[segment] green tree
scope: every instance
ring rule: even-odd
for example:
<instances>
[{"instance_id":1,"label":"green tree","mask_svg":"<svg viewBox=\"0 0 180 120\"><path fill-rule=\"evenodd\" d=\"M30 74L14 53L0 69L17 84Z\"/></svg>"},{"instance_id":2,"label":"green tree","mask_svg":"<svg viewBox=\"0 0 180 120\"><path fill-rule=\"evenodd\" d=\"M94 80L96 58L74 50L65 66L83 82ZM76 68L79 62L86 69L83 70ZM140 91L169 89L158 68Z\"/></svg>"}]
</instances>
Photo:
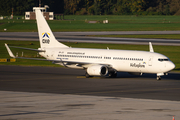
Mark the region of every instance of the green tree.
<instances>
[{"instance_id":1,"label":"green tree","mask_svg":"<svg viewBox=\"0 0 180 120\"><path fill-rule=\"evenodd\" d=\"M113 0L101 0L100 3L100 9L102 14L112 14L113 8L114 8L113 5Z\"/></svg>"},{"instance_id":2,"label":"green tree","mask_svg":"<svg viewBox=\"0 0 180 120\"><path fill-rule=\"evenodd\" d=\"M94 11L95 15L97 15L101 14L100 5L100 0L94 0Z\"/></svg>"},{"instance_id":3,"label":"green tree","mask_svg":"<svg viewBox=\"0 0 180 120\"><path fill-rule=\"evenodd\" d=\"M93 14L97 15L104 14L116 14L121 15L136 14L140 14L144 12L148 14L152 14L173 15L180 15L180 4L179 0L41 0L41 2L42 6L46 5L50 6L48 11L52 11L55 13L74 14L78 13L79 14ZM13 9L14 15L24 15L25 10L26 11L32 11L32 7L39 6L39 0L1 0L0 9L0 15L6 15L10 16L12 12L12 7Z\"/></svg>"},{"instance_id":4,"label":"green tree","mask_svg":"<svg viewBox=\"0 0 180 120\"><path fill-rule=\"evenodd\" d=\"M12 13L12 7L13 9L13 14L16 15L24 15L25 11L32 9L32 8L34 5L34 0L1 0L0 9L0 15L11 15Z\"/></svg>"},{"instance_id":5,"label":"green tree","mask_svg":"<svg viewBox=\"0 0 180 120\"><path fill-rule=\"evenodd\" d=\"M130 7L130 12L131 10L132 14L138 14L138 13L143 11L145 7L146 4L144 0L129 0L128 3L128 7Z\"/></svg>"},{"instance_id":6,"label":"green tree","mask_svg":"<svg viewBox=\"0 0 180 120\"><path fill-rule=\"evenodd\" d=\"M170 3L169 4L170 13L174 15L175 14L176 15L180 15L180 1L178 0L166 0Z\"/></svg>"},{"instance_id":7,"label":"green tree","mask_svg":"<svg viewBox=\"0 0 180 120\"><path fill-rule=\"evenodd\" d=\"M54 14L64 13L64 0L43 0L42 2L41 0L42 6L47 5L49 6L48 12L49 11L56 13Z\"/></svg>"},{"instance_id":8,"label":"green tree","mask_svg":"<svg viewBox=\"0 0 180 120\"><path fill-rule=\"evenodd\" d=\"M11 3L11 0L1 0L0 9L0 15L9 15L7 16L11 15L12 7L13 7Z\"/></svg>"},{"instance_id":9,"label":"green tree","mask_svg":"<svg viewBox=\"0 0 180 120\"><path fill-rule=\"evenodd\" d=\"M75 14L76 10L78 10L77 7L78 3L79 5L80 0L64 0L64 5L65 13L68 14Z\"/></svg>"}]
</instances>

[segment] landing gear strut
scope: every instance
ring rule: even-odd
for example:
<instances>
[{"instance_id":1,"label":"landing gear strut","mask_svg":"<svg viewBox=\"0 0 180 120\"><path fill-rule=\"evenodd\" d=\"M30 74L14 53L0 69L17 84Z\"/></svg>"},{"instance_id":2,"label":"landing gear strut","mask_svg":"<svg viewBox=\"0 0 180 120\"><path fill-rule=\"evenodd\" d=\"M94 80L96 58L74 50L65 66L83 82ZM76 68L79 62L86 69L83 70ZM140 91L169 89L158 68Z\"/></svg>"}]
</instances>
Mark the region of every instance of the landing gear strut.
<instances>
[{"instance_id":1,"label":"landing gear strut","mask_svg":"<svg viewBox=\"0 0 180 120\"><path fill-rule=\"evenodd\" d=\"M90 76L86 71L85 76L87 78L91 77Z\"/></svg>"},{"instance_id":2,"label":"landing gear strut","mask_svg":"<svg viewBox=\"0 0 180 120\"><path fill-rule=\"evenodd\" d=\"M157 76L157 80L161 80L161 77L159 76Z\"/></svg>"},{"instance_id":3,"label":"landing gear strut","mask_svg":"<svg viewBox=\"0 0 180 120\"><path fill-rule=\"evenodd\" d=\"M116 78L117 76L117 72L115 71L111 72L109 74L110 79L111 78Z\"/></svg>"}]
</instances>

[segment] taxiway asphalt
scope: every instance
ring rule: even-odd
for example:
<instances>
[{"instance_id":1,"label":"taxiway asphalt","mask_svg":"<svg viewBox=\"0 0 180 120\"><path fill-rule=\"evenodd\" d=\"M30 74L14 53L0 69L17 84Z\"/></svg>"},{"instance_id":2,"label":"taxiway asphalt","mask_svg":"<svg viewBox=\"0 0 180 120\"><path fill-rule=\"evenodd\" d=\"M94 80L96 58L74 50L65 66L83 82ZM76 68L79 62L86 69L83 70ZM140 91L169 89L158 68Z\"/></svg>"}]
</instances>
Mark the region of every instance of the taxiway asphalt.
<instances>
[{"instance_id":1,"label":"taxiway asphalt","mask_svg":"<svg viewBox=\"0 0 180 120\"><path fill-rule=\"evenodd\" d=\"M137 34L135 35L142 34L179 34L180 32L180 31L128 31L126 32L122 31L118 32L114 31L112 32L54 32L54 34L57 40L63 42L78 42L97 43L103 43L122 44L148 44L148 42L152 42L155 45L169 45L180 46L180 40L176 39L152 39L134 38L121 38L97 37L90 37L86 35L112 35L133 34ZM16 40L33 41L37 41L39 40L38 33L36 32L0 32L0 40Z\"/></svg>"},{"instance_id":2,"label":"taxiway asphalt","mask_svg":"<svg viewBox=\"0 0 180 120\"><path fill-rule=\"evenodd\" d=\"M149 74L145 74L142 76L134 76L127 73L118 73L118 78L108 78L94 77L89 79L84 77L85 71L83 70L70 69L66 68L42 67L31 67L9 66L0 66L0 90L5 91L35 92L52 93L63 94L86 95L101 96L122 97L133 98L150 99L165 100L180 101L180 73L171 73L167 76L162 77L161 81L156 81L156 75Z\"/></svg>"},{"instance_id":3,"label":"taxiway asphalt","mask_svg":"<svg viewBox=\"0 0 180 120\"><path fill-rule=\"evenodd\" d=\"M85 71L81 70L72 69L57 67L12 66L0 65L0 119L5 120L9 120L14 119L18 120L22 119L39 120L53 120L51 119L72 120L108 120L141 119L150 120L154 119L163 120L170 120L174 115L175 119L180 119L180 73L171 73L167 76L164 76L161 81L156 81L156 76L149 74L140 77L130 75L127 73L118 73L118 78L103 78L99 77L87 78L84 77Z\"/></svg>"}]
</instances>

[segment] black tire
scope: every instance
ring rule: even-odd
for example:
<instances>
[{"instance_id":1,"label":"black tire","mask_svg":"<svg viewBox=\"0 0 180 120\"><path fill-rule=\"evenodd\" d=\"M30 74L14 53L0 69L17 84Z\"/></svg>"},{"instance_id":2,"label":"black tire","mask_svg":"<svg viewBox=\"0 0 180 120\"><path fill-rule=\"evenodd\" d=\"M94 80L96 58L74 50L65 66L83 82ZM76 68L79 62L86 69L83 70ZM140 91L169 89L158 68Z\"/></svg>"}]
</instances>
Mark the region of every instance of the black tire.
<instances>
[{"instance_id":1,"label":"black tire","mask_svg":"<svg viewBox=\"0 0 180 120\"><path fill-rule=\"evenodd\" d=\"M161 77L159 76L157 76L157 81L161 80Z\"/></svg>"},{"instance_id":2,"label":"black tire","mask_svg":"<svg viewBox=\"0 0 180 120\"><path fill-rule=\"evenodd\" d=\"M116 78L117 77L117 73L115 72L111 72L110 74L109 72L109 77L112 78Z\"/></svg>"},{"instance_id":3,"label":"black tire","mask_svg":"<svg viewBox=\"0 0 180 120\"><path fill-rule=\"evenodd\" d=\"M86 78L89 78L91 76L86 72L85 74Z\"/></svg>"}]
</instances>

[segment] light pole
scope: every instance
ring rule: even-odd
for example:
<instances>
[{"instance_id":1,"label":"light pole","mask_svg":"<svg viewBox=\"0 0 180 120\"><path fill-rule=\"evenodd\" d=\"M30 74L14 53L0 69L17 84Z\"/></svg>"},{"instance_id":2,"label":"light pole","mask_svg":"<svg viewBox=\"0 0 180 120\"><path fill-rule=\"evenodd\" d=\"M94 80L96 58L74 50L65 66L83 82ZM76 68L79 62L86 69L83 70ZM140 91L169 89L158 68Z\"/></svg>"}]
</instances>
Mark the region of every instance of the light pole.
<instances>
[{"instance_id":1,"label":"light pole","mask_svg":"<svg viewBox=\"0 0 180 120\"><path fill-rule=\"evenodd\" d=\"M39 0L39 7L41 7L41 0Z\"/></svg>"},{"instance_id":2,"label":"light pole","mask_svg":"<svg viewBox=\"0 0 180 120\"><path fill-rule=\"evenodd\" d=\"M13 7L12 10L11 19L13 19Z\"/></svg>"}]
</instances>

